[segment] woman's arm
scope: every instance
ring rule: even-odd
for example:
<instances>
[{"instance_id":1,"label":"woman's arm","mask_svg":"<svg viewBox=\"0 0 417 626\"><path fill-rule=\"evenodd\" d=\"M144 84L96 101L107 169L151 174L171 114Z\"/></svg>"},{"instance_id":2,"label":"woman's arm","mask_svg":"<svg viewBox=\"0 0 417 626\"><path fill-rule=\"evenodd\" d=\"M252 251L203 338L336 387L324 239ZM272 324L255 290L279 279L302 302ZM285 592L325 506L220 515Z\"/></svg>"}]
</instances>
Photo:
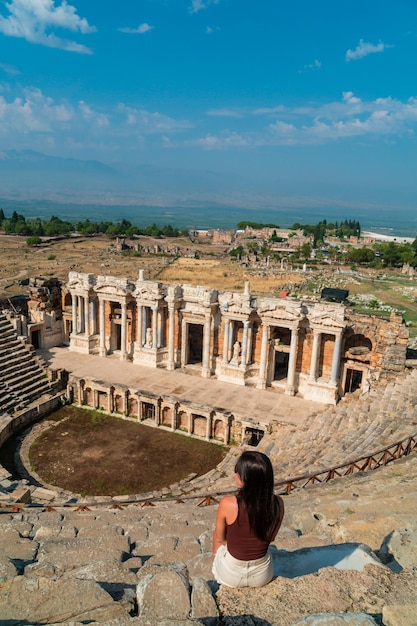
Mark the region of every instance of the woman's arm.
<instances>
[{"instance_id":1,"label":"woman's arm","mask_svg":"<svg viewBox=\"0 0 417 626\"><path fill-rule=\"evenodd\" d=\"M212 556L214 557L218 549L222 545L226 545L227 531L227 523L231 523L230 518L233 522L234 509L238 510L235 496L225 496L220 502L218 508L215 527L213 534L212 551Z\"/></svg>"}]
</instances>

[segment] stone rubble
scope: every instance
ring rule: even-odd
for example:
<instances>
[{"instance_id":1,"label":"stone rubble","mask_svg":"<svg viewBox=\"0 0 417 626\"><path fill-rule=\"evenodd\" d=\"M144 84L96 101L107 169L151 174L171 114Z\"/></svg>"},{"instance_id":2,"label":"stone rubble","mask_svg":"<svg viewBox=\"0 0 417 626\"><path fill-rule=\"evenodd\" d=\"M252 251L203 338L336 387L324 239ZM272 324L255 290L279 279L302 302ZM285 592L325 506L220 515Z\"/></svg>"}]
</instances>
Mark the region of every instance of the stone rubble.
<instances>
[{"instance_id":1,"label":"stone rubble","mask_svg":"<svg viewBox=\"0 0 417 626\"><path fill-rule=\"evenodd\" d=\"M197 506L197 500L180 504L158 502L153 508L134 505L114 509L100 505L90 511L67 507L26 506L14 513L2 509L0 516L0 624L89 624L160 626L191 626L195 624L230 626L369 626L414 626L417 606L417 539L416 502L417 454L413 454L377 471L353 475L295 492L285 498L286 512L284 523L272 548L276 578L266 587L259 589L232 589L216 584L211 573L211 538L217 506ZM367 563L357 570L338 569L336 553L351 554L364 549Z\"/></svg>"}]
</instances>

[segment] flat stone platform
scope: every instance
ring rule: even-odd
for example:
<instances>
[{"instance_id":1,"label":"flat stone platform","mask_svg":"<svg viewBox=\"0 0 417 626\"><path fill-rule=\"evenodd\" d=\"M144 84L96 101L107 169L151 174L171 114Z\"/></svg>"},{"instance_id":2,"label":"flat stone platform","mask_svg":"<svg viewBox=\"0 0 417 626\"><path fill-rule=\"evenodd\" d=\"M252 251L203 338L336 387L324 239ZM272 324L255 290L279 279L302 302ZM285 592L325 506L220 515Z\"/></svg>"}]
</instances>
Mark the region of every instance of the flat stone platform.
<instances>
[{"instance_id":1,"label":"flat stone platform","mask_svg":"<svg viewBox=\"0 0 417 626\"><path fill-rule=\"evenodd\" d=\"M265 424L273 420L285 423L299 425L310 415L323 411L328 405L285 395L281 390L273 388L262 390L219 381L215 378L203 379L195 369L167 371L161 368L153 368L120 361L116 356L102 357L77 353L66 347L55 347L48 350L38 351L48 366L54 369L64 369L78 377L86 377L114 384L123 384L134 390L145 390L163 396L171 395L179 399L191 401L203 406L215 407L230 411L238 418L258 420Z\"/></svg>"}]
</instances>

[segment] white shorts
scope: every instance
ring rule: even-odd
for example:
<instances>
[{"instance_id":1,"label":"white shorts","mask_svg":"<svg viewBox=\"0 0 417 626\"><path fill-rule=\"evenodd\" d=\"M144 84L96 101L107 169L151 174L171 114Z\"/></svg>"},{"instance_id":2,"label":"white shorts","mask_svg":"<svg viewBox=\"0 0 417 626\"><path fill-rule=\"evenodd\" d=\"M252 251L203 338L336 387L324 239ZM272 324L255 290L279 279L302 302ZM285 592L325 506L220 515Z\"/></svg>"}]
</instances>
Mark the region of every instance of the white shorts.
<instances>
[{"instance_id":1,"label":"white shorts","mask_svg":"<svg viewBox=\"0 0 417 626\"><path fill-rule=\"evenodd\" d=\"M250 561L244 561L234 558L227 550L226 546L222 544L217 551L213 563L212 572L217 582L232 587L260 587L265 585L271 581L273 577L273 568L272 559L268 551L264 557L259 559Z\"/></svg>"}]
</instances>

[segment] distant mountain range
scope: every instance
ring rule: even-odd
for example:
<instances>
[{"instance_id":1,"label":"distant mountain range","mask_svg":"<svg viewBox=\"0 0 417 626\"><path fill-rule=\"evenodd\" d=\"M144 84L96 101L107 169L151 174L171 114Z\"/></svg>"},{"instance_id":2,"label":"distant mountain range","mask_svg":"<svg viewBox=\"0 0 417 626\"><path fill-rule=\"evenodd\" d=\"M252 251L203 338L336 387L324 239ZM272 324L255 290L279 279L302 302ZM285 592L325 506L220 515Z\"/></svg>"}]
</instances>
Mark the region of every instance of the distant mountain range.
<instances>
[{"instance_id":1,"label":"distant mountain range","mask_svg":"<svg viewBox=\"0 0 417 626\"><path fill-rule=\"evenodd\" d=\"M230 192L237 181L233 181L230 176L208 171L191 171L178 168L167 168L146 164L132 165L121 163L109 165L96 160L83 160L50 156L31 150L7 150L0 153L0 195L18 192L21 197L27 192L47 195L51 193L61 192L64 196L91 193L100 196L104 193L137 194L147 200L167 194L176 198L189 194ZM170 202L175 198L170 197Z\"/></svg>"}]
</instances>

